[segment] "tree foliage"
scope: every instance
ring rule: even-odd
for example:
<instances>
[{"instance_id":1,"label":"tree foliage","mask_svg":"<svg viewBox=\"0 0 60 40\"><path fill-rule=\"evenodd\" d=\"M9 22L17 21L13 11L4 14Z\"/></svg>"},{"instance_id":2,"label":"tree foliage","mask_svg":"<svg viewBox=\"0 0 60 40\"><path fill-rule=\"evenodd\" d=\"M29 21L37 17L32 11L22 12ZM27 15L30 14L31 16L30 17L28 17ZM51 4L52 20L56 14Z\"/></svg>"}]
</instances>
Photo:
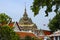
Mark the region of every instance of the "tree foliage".
<instances>
[{"instance_id":1,"label":"tree foliage","mask_svg":"<svg viewBox=\"0 0 60 40\"><path fill-rule=\"evenodd\" d=\"M37 37L25 36L24 40L42 40Z\"/></svg>"},{"instance_id":2,"label":"tree foliage","mask_svg":"<svg viewBox=\"0 0 60 40\"><path fill-rule=\"evenodd\" d=\"M0 13L0 23L3 24L7 24L11 18L7 15L4 13Z\"/></svg>"},{"instance_id":3,"label":"tree foliage","mask_svg":"<svg viewBox=\"0 0 60 40\"><path fill-rule=\"evenodd\" d=\"M32 38L33 37L27 36L26 35L25 40L31 40Z\"/></svg>"},{"instance_id":4,"label":"tree foliage","mask_svg":"<svg viewBox=\"0 0 60 40\"><path fill-rule=\"evenodd\" d=\"M13 29L8 26L0 26L0 40L19 40L19 38L17 34L12 30Z\"/></svg>"},{"instance_id":5,"label":"tree foliage","mask_svg":"<svg viewBox=\"0 0 60 40\"><path fill-rule=\"evenodd\" d=\"M54 10L57 14L57 12L60 7L60 0L34 0L33 5L32 4L31 9L34 13L34 15L36 15L40 12L39 11L41 8L42 6L42 8L46 6L48 8L45 10L46 16L48 16L48 12L52 12L52 8L55 4L56 5L56 9Z\"/></svg>"},{"instance_id":6,"label":"tree foliage","mask_svg":"<svg viewBox=\"0 0 60 40\"><path fill-rule=\"evenodd\" d=\"M56 31L60 29L60 13L58 14L49 22L48 26L51 30L52 31Z\"/></svg>"}]
</instances>

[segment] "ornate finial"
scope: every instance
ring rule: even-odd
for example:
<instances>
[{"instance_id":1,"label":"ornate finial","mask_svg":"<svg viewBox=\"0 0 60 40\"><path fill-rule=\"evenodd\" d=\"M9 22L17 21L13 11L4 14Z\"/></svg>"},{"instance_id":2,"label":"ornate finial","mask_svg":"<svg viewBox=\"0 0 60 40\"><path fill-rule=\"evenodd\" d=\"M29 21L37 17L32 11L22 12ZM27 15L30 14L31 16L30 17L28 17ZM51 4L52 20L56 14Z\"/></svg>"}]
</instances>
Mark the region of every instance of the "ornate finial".
<instances>
[{"instance_id":1,"label":"ornate finial","mask_svg":"<svg viewBox=\"0 0 60 40\"><path fill-rule=\"evenodd\" d=\"M25 11L23 16L28 16L26 10L26 2L25 4Z\"/></svg>"},{"instance_id":2,"label":"ornate finial","mask_svg":"<svg viewBox=\"0 0 60 40\"><path fill-rule=\"evenodd\" d=\"M26 11L26 2L25 4L25 13Z\"/></svg>"}]
</instances>

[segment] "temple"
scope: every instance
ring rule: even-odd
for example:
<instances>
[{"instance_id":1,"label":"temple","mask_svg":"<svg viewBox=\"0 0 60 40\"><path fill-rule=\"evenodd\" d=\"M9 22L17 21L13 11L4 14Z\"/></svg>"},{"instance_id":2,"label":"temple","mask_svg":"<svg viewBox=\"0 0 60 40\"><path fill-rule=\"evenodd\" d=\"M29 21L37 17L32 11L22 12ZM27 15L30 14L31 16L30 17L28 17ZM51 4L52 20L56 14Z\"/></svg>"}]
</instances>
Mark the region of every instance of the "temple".
<instances>
[{"instance_id":1,"label":"temple","mask_svg":"<svg viewBox=\"0 0 60 40\"><path fill-rule=\"evenodd\" d=\"M37 28L36 24L33 23L31 19L31 18L28 17L26 10L26 7L25 10L23 17L19 20L19 28L20 26L21 30L26 31L32 31L36 29L37 29Z\"/></svg>"},{"instance_id":2,"label":"temple","mask_svg":"<svg viewBox=\"0 0 60 40\"><path fill-rule=\"evenodd\" d=\"M11 19L8 23L9 26L15 28L13 30L18 34L21 39L25 39L23 38L27 36L34 37L44 40L49 40L47 39L52 40L60 40L60 30L57 31L52 34L51 31L46 30L38 29L36 24L32 22L31 18L28 17L27 13L26 8L25 8L23 16L19 21L20 22L12 22L12 21Z\"/></svg>"},{"instance_id":3,"label":"temple","mask_svg":"<svg viewBox=\"0 0 60 40\"><path fill-rule=\"evenodd\" d=\"M52 32L45 30L43 30L39 29L41 30L38 29L36 24L32 22L31 18L28 17L27 12L25 7L23 17L18 21L20 22L15 22L14 25L14 31L19 35L21 36L19 37L24 37L28 35L28 36L40 38L45 39L43 38L47 35L50 35L51 33Z\"/></svg>"}]
</instances>

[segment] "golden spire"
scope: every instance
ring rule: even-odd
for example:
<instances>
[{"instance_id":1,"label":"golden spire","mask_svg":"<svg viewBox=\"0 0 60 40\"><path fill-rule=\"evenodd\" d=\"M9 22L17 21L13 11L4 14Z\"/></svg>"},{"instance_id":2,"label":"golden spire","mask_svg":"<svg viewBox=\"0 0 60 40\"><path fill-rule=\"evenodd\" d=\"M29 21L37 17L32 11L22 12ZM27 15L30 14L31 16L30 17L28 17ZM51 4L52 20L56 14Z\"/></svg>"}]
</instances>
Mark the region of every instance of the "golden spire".
<instances>
[{"instance_id":1,"label":"golden spire","mask_svg":"<svg viewBox=\"0 0 60 40\"><path fill-rule=\"evenodd\" d=\"M25 9L23 17L24 16L28 16L26 10L26 5L25 3Z\"/></svg>"}]
</instances>

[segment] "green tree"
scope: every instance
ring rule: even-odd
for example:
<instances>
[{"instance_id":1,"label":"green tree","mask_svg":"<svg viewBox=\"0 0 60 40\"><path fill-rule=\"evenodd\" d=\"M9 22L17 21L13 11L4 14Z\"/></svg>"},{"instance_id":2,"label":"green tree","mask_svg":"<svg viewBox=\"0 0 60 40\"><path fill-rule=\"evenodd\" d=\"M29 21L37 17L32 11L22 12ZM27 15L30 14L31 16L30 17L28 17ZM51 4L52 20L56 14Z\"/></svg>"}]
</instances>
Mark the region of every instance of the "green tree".
<instances>
[{"instance_id":1,"label":"green tree","mask_svg":"<svg viewBox=\"0 0 60 40\"><path fill-rule=\"evenodd\" d=\"M26 35L25 40L31 40L32 38L33 37L27 36Z\"/></svg>"},{"instance_id":2,"label":"green tree","mask_svg":"<svg viewBox=\"0 0 60 40\"><path fill-rule=\"evenodd\" d=\"M8 26L0 26L0 40L20 40L19 36L12 30L13 29Z\"/></svg>"},{"instance_id":3,"label":"green tree","mask_svg":"<svg viewBox=\"0 0 60 40\"><path fill-rule=\"evenodd\" d=\"M41 40L37 37L32 37L32 40Z\"/></svg>"},{"instance_id":4,"label":"green tree","mask_svg":"<svg viewBox=\"0 0 60 40\"><path fill-rule=\"evenodd\" d=\"M47 16L48 16L48 12L52 12L52 8L55 4L56 8L54 11L57 13L60 7L60 0L34 0L33 5L32 4L31 9L34 13L34 15L37 15L38 14L40 9L45 7L46 6L47 7L45 11L46 15Z\"/></svg>"},{"instance_id":5,"label":"green tree","mask_svg":"<svg viewBox=\"0 0 60 40\"><path fill-rule=\"evenodd\" d=\"M51 31L56 31L60 29L60 13L58 14L51 20L50 21L48 25L48 27L49 27Z\"/></svg>"},{"instance_id":6,"label":"green tree","mask_svg":"<svg viewBox=\"0 0 60 40\"><path fill-rule=\"evenodd\" d=\"M34 37L26 36L24 40L41 40L37 37Z\"/></svg>"},{"instance_id":7,"label":"green tree","mask_svg":"<svg viewBox=\"0 0 60 40\"><path fill-rule=\"evenodd\" d=\"M11 18L7 15L4 13L0 13L0 24L3 24L1 25L6 24L7 24Z\"/></svg>"}]
</instances>

